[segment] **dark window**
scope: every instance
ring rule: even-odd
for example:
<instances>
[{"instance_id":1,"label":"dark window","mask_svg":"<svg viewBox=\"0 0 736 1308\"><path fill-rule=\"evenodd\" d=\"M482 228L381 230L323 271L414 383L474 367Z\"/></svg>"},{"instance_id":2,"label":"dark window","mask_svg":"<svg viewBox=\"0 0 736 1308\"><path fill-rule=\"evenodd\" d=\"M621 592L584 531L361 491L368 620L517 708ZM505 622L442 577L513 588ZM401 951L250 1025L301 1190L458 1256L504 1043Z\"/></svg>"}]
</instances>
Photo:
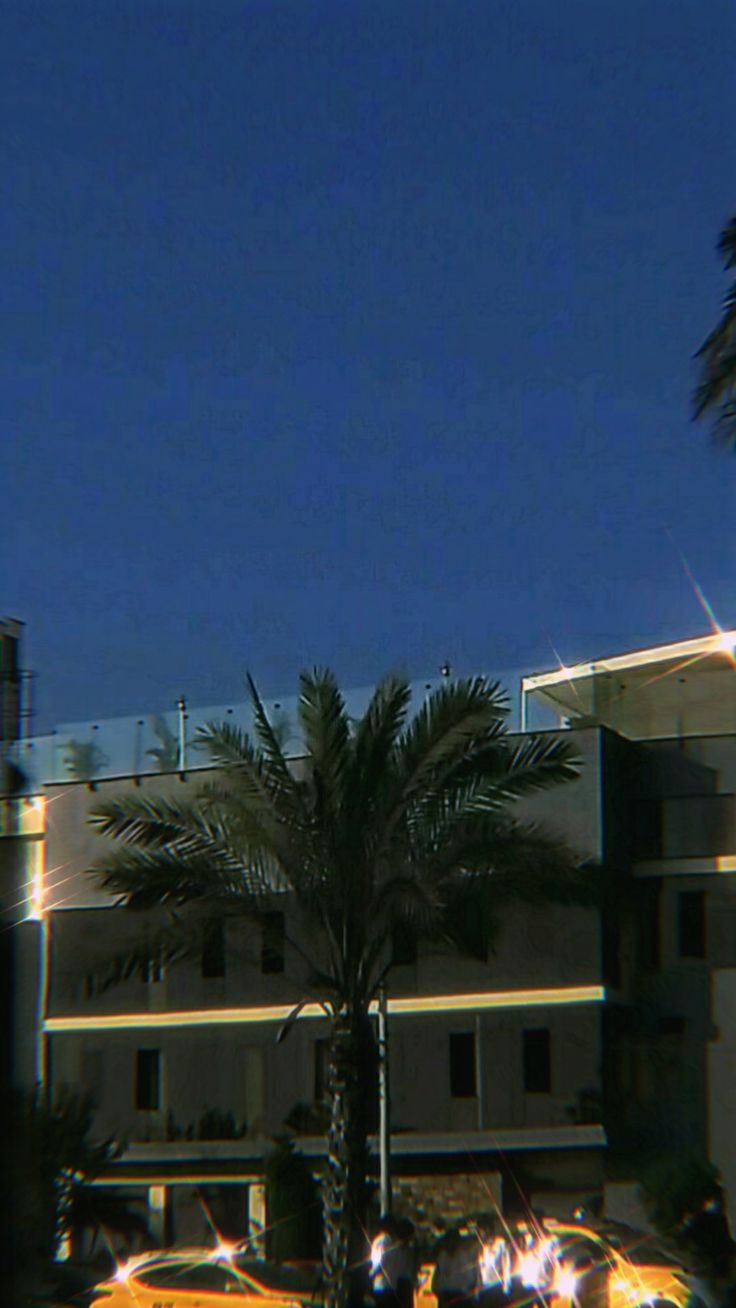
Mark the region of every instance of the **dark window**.
<instances>
[{"instance_id":1,"label":"dark window","mask_svg":"<svg viewBox=\"0 0 736 1308\"><path fill-rule=\"evenodd\" d=\"M202 947L201 962L201 976L206 979L221 978L225 976L225 938L224 925L220 920L208 924L205 933Z\"/></svg>"},{"instance_id":2,"label":"dark window","mask_svg":"<svg viewBox=\"0 0 736 1308\"><path fill-rule=\"evenodd\" d=\"M656 970L660 967L660 887L659 880L639 883L637 900L637 946L639 963L642 969L647 971Z\"/></svg>"},{"instance_id":3,"label":"dark window","mask_svg":"<svg viewBox=\"0 0 736 1308\"><path fill-rule=\"evenodd\" d=\"M679 893L678 900L678 951L681 958L705 958L706 954L705 891L688 891Z\"/></svg>"},{"instance_id":4,"label":"dark window","mask_svg":"<svg viewBox=\"0 0 736 1308\"><path fill-rule=\"evenodd\" d=\"M325 1039L317 1039L314 1043L314 1100L316 1104L324 1103L328 1096L329 1041Z\"/></svg>"},{"instance_id":5,"label":"dark window","mask_svg":"<svg viewBox=\"0 0 736 1308\"><path fill-rule=\"evenodd\" d=\"M393 966L414 966L417 961L417 945L416 934L410 925L403 921L397 921L393 928L391 938L391 961Z\"/></svg>"},{"instance_id":6,"label":"dark window","mask_svg":"<svg viewBox=\"0 0 736 1308\"><path fill-rule=\"evenodd\" d=\"M669 1015L659 1019L657 1023L657 1030L659 1034L666 1036L682 1036L685 1031L685 1018L681 1015Z\"/></svg>"},{"instance_id":7,"label":"dark window","mask_svg":"<svg viewBox=\"0 0 736 1308\"><path fill-rule=\"evenodd\" d=\"M526 1093L549 1093L551 1088L550 1031L546 1028L537 1028L523 1031L523 1063L524 1089Z\"/></svg>"},{"instance_id":8,"label":"dark window","mask_svg":"<svg viewBox=\"0 0 736 1308\"><path fill-rule=\"evenodd\" d=\"M450 1035L450 1093L453 1098L471 1098L476 1096L476 1072L475 1037L473 1033L455 1033Z\"/></svg>"},{"instance_id":9,"label":"dark window","mask_svg":"<svg viewBox=\"0 0 736 1308\"><path fill-rule=\"evenodd\" d=\"M136 1068L136 1108L140 1110L157 1110L160 1106L160 1051L156 1049L141 1049L137 1051Z\"/></svg>"},{"instance_id":10,"label":"dark window","mask_svg":"<svg viewBox=\"0 0 736 1308\"><path fill-rule=\"evenodd\" d=\"M271 974L284 972L284 947L285 925L284 914L279 911L272 911L262 914L262 921L261 972Z\"/></svg>"}]
</instances>

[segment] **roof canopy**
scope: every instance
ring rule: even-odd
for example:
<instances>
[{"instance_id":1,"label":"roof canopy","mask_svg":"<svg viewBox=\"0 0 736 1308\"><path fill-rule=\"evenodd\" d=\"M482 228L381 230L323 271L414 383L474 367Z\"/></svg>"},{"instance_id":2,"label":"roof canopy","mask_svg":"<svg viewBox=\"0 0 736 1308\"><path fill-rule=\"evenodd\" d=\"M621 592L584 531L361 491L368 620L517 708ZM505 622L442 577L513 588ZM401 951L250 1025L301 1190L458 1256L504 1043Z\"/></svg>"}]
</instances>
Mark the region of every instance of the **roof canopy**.
<instances>
[{"instance_id":1,"label":"roof canopy","mask_svg":"<svg viewBox=\"0 0 736 1308\"><path fill-rule=\"evenodd\" d=\"M733 630L609 657L522 678L522 700L527 710L534 704L559 716L571 719L571 725L597 722L633 739L661 738L736 733L736 634Z\"/></svg>"}]
</instances>

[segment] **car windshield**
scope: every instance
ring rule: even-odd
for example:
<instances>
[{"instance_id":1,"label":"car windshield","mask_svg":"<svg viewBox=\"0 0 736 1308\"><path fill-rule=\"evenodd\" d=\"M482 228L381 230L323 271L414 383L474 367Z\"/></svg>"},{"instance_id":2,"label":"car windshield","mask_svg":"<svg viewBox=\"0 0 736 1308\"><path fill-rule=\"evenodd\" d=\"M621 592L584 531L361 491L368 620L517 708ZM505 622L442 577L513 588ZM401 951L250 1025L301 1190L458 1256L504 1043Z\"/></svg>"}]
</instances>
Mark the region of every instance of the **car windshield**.
<instances>
[{"instance_id":1,"label":"car windshield","mask_svg":"<svg viewBox=\"0 0 736 1308\"><path fill-rule=\"evenodd\" d=\"M269 1290L283 1291L293 1294L312 1294L318 1275L318 1271L311 1272L305 1269L267 1263L247 1258L235 1257L232 1264L239 1273L247 1276Z\"/></svg>"},{"instance_id":2,"label":"car windshield","mask_svg":"<svg viewBox=\"0 0 736 1308\"><path fill-rule=\"evenodd\" d=\"M681 1266L675 1258L653 1242L655 1238L637 1230L622 1225L603 1229L600 1234L617 1252L634 1266L666 1266L676 1267Z\"/></svg>"},{"instance_id":3,"label":"car windshield","mask_svg":"<svg viewBox=\"0 0 736 1308\"><path fill-rule=\"evenodd\" d=\"M676 1268L680 1266L676 1259L650 1243L643 1242L635 1246L622 1248L621 1253L626 1260L636 1266L660 1266Z\"/></svg>"}]
</instances>

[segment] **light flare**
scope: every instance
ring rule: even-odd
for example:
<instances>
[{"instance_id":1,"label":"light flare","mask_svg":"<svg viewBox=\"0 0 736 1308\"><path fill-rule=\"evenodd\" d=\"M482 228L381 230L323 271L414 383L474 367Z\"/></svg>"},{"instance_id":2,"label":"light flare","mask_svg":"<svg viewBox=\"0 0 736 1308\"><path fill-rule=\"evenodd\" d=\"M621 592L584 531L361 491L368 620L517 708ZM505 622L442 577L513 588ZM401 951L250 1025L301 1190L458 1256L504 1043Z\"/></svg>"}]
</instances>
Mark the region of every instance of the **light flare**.
<instances>
[{"instance_id":1,"label":"light flare","mask_svg":"<svg viewBox=\"0 0 736 1308\"><path fill-rule=\"evenodd\" d=\"M572 1268L559 1264L557 1270L555 1281L555 1291L559 1296L571 1299L575 1298L577 1293L578 1277Z\"/></svg>"},{"instance_id":2,"label":"light flare","mask_svg":"<svg viewBox=\"0 0 736 1308\"><path fill-rule=\"evenodd\" d=\"M564 664L560 656L551 639L548 634L548 641L558 665L559 670L567 681L578 701L582 702L575 681L574 673L572 668Z\"/></svg>"},{"instance_id":3,"label":"light flare","mask_svg":"<svg viewBox=\"0 0 736 1308\"><path fill-rule=\"evenodd\" d=\"M715 638L715 648L726 654L732 665L736 668L736 641L734 632L725 630L719 621L711 604L684 554L677 546L669 529L665 529L673 547L677 550L683 569L696 597L710 624Z\"/></svg>"}]
</instances>

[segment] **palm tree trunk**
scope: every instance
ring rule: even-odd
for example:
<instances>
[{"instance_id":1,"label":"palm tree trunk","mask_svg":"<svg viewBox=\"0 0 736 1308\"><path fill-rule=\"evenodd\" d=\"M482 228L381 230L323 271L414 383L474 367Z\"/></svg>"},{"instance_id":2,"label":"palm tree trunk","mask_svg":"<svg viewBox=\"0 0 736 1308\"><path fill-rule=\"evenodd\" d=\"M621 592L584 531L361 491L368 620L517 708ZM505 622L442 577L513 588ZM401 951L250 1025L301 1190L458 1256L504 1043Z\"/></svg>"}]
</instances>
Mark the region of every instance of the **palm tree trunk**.
<instances>
[{"instance_id":1,"label":"palm tree trunk","mask_svg":"<svg viewBox=\"0 0 736 1308\"><path fill-rule=\"evenodd\" d=\"M363 1049L367 1016L354 1006L346 1005L340 1010L333 1025L330 1053L329 1084L331 1111L326 1169L323 1185L323 1213L324 1217L323 1262L325 1285L325 1308L346 1308L350 1292L349 1269L351 1254L360 1258L356 1248L356 1237L361 1229L365 1196L365 1177L367 1157L367 1127L365 1113L366 1097L362 1074L365 1062Z\"/></svg>"}]
</instances>

